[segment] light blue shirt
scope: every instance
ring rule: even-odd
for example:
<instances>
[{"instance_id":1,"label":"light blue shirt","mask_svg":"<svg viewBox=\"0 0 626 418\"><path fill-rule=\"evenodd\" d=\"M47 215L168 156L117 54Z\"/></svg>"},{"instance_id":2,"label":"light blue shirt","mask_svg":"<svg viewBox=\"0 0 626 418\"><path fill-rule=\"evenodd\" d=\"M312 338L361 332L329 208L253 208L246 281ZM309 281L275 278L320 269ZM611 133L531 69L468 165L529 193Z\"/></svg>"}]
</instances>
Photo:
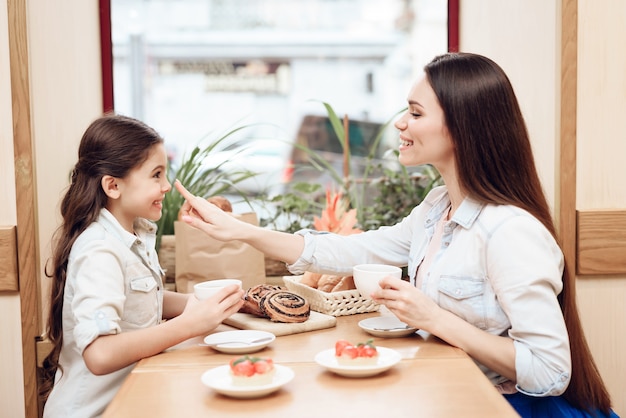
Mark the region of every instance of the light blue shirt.
<instances>
[{"instance_id":1,"label":"light blue shirt","mask_svg":"<svg viewBox=\"0 0 626 418\"><path fill-rule=\"evenodd\" d=\"M440 306L479 328L493 335L507 335L513 339L516 352L516 389L527 394L537 396L554 396L562 394L568 385L571 373L571 361L568 334L557 298L562 289L563 255L557 243L547 229L534 217L527 212L514 206L485 204L466 198L444 226L441 244L421 284L421 290ZM408 267L410 281L415 285L416 272L426 253L437 223L444 215L450 203L446 187L442 186L433 190L405 219L396 225L358 234L343 236L306 230L298 232L305 238L305 247L301 256L289 269L296 275L307 270L332 274L351 274L353 265L364 263L380 263ZM508 379L478 364L494 385L507 385Z\"/></svg>"},{"instance_id":2,"label":"light blue shirt","mask_svg":"<svg viewBox=\"0 0 626 418\"><path fill-rule=\"evenodd\" d=\"M102 209L97 221L88 227L75 241L69 257L64 295L63 316L63 345L59 360L64 374L57 370L54 387L45 405L44 417L95 417L101 415L134 365L103 376L95 376L88 370L82 357L83 350L99 336L131 331L156 325L161 321L163 295L162 274L155 248L156 225L144 219L136 219L134 226L135 235L125 230L108 210Z\"/></svg>"}]
</instances>

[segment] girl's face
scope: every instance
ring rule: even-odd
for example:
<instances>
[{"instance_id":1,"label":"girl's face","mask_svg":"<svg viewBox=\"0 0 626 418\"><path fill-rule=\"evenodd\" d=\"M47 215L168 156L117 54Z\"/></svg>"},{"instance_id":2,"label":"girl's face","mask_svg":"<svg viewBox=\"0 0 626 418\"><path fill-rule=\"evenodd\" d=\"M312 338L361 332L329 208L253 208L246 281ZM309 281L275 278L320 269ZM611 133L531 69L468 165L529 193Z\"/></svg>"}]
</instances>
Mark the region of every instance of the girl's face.
<instances>
[{"instance_id":1,"label":"girl's face","mask_svg":"<svg viewBox=\"0 0 626 418\"><path fill-rule=\"evenodd\" d=\"M114 214L124 227L131 231L135 218L140 217L155 221L161 218L162 212L162 204L165 194L171 190L171 185L166 177L167 157L164 145L158 144L153 146L146 161L134 169L124 178L117 181L120 194L115 205L116 209Z\"/></svg>"},{"instance_id":2,"label":"girl's face","mask_svg":"<svg viewBox=\"0 0 626 418\"><path fill-rule=\"evenodd\" d=\"M410 90L408 98L408 110L393 124L400 132L399 161L405 166L413 166L431 164L442 174L454 164L454 147L444 120L444 113L432 88L424 75Z\"/></svg>"}]
</instances>

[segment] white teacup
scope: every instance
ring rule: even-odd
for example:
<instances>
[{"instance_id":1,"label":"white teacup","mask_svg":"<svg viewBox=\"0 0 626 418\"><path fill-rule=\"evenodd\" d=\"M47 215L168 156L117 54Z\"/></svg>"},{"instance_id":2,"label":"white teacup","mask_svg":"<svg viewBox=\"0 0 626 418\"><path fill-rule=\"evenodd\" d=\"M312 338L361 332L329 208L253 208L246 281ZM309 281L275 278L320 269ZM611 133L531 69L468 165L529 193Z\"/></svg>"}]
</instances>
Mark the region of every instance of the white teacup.
<instances>
[{"instance_id":1,"label":"white teacup","mask_svg":"<svg viewBox=\"0 0 626 418\"><path fill-rule=\"evenodd\" d=\"M362 296L366 298L371 298L371 294L379 288L379 282L383 277L390 276L401 279L402 275L402 269L395 266L380 264L361 264L353 267L353 275L355 286Z\"/></svg>"},{"instance_id":2,"label":"white teacup","mask_svg":"<svg viewBox=\"0 0 626 418\"><path fill-rule=\"evenodd\" d=\"M198 283L194 285L194 293L197 299L202 300L206 299L210 297L224 287L235 284L242 288L242 281L238 279L218 279L216 280L210 280L203 282Z\"/></svg>"}]
</instances>

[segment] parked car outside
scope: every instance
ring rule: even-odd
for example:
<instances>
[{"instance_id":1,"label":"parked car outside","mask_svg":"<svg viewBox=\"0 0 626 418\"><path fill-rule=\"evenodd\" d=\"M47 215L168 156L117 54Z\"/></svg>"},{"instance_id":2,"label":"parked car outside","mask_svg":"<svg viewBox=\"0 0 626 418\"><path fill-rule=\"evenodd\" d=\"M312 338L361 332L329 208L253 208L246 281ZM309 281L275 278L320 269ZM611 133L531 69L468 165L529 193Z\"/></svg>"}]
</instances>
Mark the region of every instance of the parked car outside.
<instances>
[{"instance_id":1,"label":"parked car outside","mask_svg":"<svg viewBox=\"0 0 626 418\"><path fill-rule=\"evenodd\" d=\"M211 153L204 161L204 168L237 173L249 173L250 177L237 183L234 187L253 196L263 195L272 196L288 192L294 184L302 182L321 185L320 194L336 182L336 175L341 177L345 174L343 148L334 130L328 116L308 114L303 117L295 134L290 140L270 139L241 139L227 146L223 150ZM375 143L384 126L383 123L359 120L349 120L349 126L350 176L357 181L365 175L366 170L370 170L379 165L388 169L400 169L397 157L393 152L397 147L397 136L392 126L383 132L383 136L374 149ZM369 172L370 178L381 174L379 170Z\"/></svg>"},{"instance_id":2,"label":"parked car outside","mask_svg":"<svg viewBox=\"0 0 626 418\"><path fill-rule=\"evenodd\" d=\"M386 129L377 145L375 143L385 124L370 121L354 120L349 120L348 136L349 140L350 166L346 171L343 147L333 128L329 117L317 115L307 115L303 118L295 137L290 159L286 164L289 168L284 177L288 185L300 182L306 182L319 184L325 187L332 185L335 180L333 174L341 176L348 172L353 179L358 179L364 177L366 169L371 169L378 164L391 169L400 166L392 151L397 148L393 127ZM371 176L377 173L370 172Z\"/></svg>"},{"instance_id":3,"label":"parked car outside","mask_svg":"<svg viewBox=\"0 0 626 418\"><path fill-rule=\"evenodd\" d=\"M203 162L203 169L210 169L233 173L248 174L247 178L238 182L233 188L253 196L260 195L272 196L283 192L286 181L283 177L285 172L291 146L285 141L266 139L241 140L226 147L222 150L209 154Z\"/></svg>"}]
</instances>

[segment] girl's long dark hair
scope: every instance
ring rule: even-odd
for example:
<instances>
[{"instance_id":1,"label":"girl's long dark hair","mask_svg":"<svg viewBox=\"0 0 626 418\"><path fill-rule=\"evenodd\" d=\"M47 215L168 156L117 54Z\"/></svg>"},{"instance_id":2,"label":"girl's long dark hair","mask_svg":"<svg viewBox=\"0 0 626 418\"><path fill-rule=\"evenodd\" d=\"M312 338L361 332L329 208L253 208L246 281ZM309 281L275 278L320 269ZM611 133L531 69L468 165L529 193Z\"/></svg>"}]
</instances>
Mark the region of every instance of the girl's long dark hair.
<instances>
[{"instance_id":1,"label":"girl's long dark hair","mask_svg":"<svg viewBox=\"0 0 626 418\"><path fill-rule=\"evenodd\" d=\"M497 64L483 56L466 53L449 53L437 57L425 67L425 73L443 109L446 124L455 146L455 157L462 189L474 198L487 203L515 205L531 213L556 237L556 231L549 208L536 168L527 129L513 89L507 76ZM594 361L584 335L575 300L575 278L568 267L567 260L563 274L563 289L558 298L568 330L573 368L570 383L564 395L568 402L580 409L591 411L599 410L608 415L611 405L610 397Z\"/></svg>"},{"instance_id":2,"label":"girl's long dark hair","mask_svg":"<svg viewBox=\"0 0 626 418\"><path fill-rule=\"evenodd\" d=\"M71 183L61 202L62 223L55 234L51 260L46 267L46 275L52 279L49 312L47 323L47 336L53 344L53 349L44 361L42 375L41 397L44 402L53 386L56 371L59 367L59 356L63 342L63 330L62 317L64 294L69 256L73 245L78 236L91 224L96 221L102 208L106 207L107 197L101 185L102 176L108 175L119 178L125 178L132 169L143 163L147 158L153 146L162 143L163 139L151 128L140 121L129 117L118 115L105 115L92 122L83 135L79 146L78 160L71 174Z\"/></svg>"}]
</instances>

